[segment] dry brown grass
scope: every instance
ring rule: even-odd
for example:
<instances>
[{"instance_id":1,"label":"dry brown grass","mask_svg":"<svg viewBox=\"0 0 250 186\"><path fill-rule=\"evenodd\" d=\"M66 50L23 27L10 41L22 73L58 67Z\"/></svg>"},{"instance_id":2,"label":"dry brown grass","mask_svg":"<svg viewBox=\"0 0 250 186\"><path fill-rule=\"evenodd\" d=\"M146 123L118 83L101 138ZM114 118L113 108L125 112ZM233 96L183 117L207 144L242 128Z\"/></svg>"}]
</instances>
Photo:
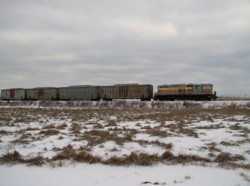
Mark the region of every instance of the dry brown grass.
<instances>
[{"instance_id":1,"label":"dry brown grass","mask_svg":"<svg viewBox=\"0 0 250 186\"><path fill-rule=\"evenodd\" d=\"M57 126L56 128L59 130L63 130L63 129L67 128L67 124L65 123L62 124Z\"/></svg>"},{"instance_id":2,"label":"dry brown grass","mask_svg":"<svg viewBox=\"0 0 250 186\"><path fill-rule=\"evenodd\" d=\"M217 145L217 144L213 142L212 143L208 143L206 147L204 148L206 148L211 152L221 152L221 150L215 146Z\"/></svg>"},{"instance_id":3,"label":"dry brown grass","mask_svg":"<svg viewBox=\"0 0 250 186\"><path fill-rule=\"evenodd\" d=\"M216 157L214 161L220 163L220 164L224 164L230 161L232 162L236 161L245 160L244 156L237 154L238 155L233 155L229 153L221 152L223 153L221 153Z\"/></svg>"},{"instance_id":4,"label":"dry brown grass","mask_svg":"<svg viewBox=\"0 0 250 186\"><path fill-rule=\"evenodd\" d=\"M132 153L123 157L112 157L106 160L104 160L99 157L91 155L89 152L82 149L74 149L70 144L62 149L58 154L51 159L46 159L40 156L29 158L31 159L24 159L16 150L12 153L8 153L1 157L0 160L1 163L25 163L32 166L41 166L48 163L54 167L57 166L63 166L63 161L68 160L78 162L91 163L89 164L95 163L99 163L111 165L132 165L149 166L159 162L164 162L170 164L174 164L179 163L183 164L195 162L198 162L202 164L207 163L214 162L207 158L202 157L195 155L190 155L184 154L174 155L168 150L164 152L161 156L156 155L152 155L145 153ZM232 156L225 153L221 154L215 158L215 162L218 162L220 166L227 167L239 168L250 169L250 164L236 163L234 162L243 159L240 155L236 155Z\"/></svg>"},{"instance_id":5,"label":"dry brown grass","mask_svg":"<svg viewBox=\"0 0 250 186\"><path fill-rule=\"evenodd\" d=\"M180 163L197 162L197 161L200 162L207 162L205 163L211 162L211 160L207 158L202 157L195 155L191 155L181 154L177 155L177 156L172 154L171 152L167 150L167 151L164 152L161 157L163 161L164 160L170 162Z\"/></svg>"},{"instance_id":6,"label":"dry brown grass","mask_svg":"<svg viewBox=\"0 0 250 186\"><path fill-rule=\"evenodd\" d=\"M195 128L198 129L209 129L207 130L211 129L214 129L225 128L225 127L219 124L211 124L213 125L205 126L199 126Z\"/></svg>"},{"instance_id":7,"label":"dry brown grass","mask_svg":"<svg viewBox=\"0 0 250 186\"><path fill-rule=\"evenodd\" d=\"M62 149L62 151L52 158L53 161L64 160L69 160L71 159L78 162L95 163L101 162L100 158L92 155L88 152L84 150L76 150L70 145L69 145Z\"/></svg>"},{"instance_id":8,"label":"dry brown grass","mask_svg":"<svg viewBox=\"0 0 250 186\"><path fill-rule=\"evenodd\" d=\"M47 162L49 160L47 160L41 156L37 156L26 160L23 161L26 163L30 166L41 166Z\"/></svg>"},{"instance_id":9,"label":"dry brown grass","mask_svg":"<svg viewBox=\"0 0 250 186\"><path fill-rule=\"evenodd\" d=\"M76 122L72 123L70 130L75 133L79 133L81 129L81 125L78 123L74 123Z\"/></svg>"},{"instance_id":10,"label":"dry brown grass","mask_svg":"<svg viewBox=\"0 0 250 186\"><path fill-rule=\"evenodd\" d=\"M20 152L15 151L14 152L10 152L4 155L0 158L1 163L22 163L24 161L22 157L19 153Z\"/></svg>"},{"instance_id":11,"label":"dry brown grass","mask_svg":"<svg viewBox=\"0 0 250 186\"><path fill-rule=\"evenodd\" d=\"M153 145L162 147L167 150L168 148L168 150L172 149L173 145L172 143L164 143L157 141L159 140L154 141L140 140L133 140L133 141L138 143L142 145Z\"/></svg>"},{"instance_id":12,"label":"dry brown grass","mask_svg":"<svg viewBox=\"0 0 250 186\"><path fill-rule=\"evenodd\" d=\"M42 128L45 129L54 129L55 127L55 125L51 124L47 125L46 125Z\"/></svg>"},{"instance_id":13,"label":"dry brown grass","mask_svg":"<svg viewBox=\"0 0 250 186\"><path fill-rule=\"evenodd\" d=\"M88 141L88 144L91 146L97 145L103 143L107 141L115 139L113 138L115 137L108 132L109 131L95 130L90 130L92 131L88 131L84 133L83 139Z\"/></svg>"},{"instance_id":14,"label":"dry brown grass","mask_svg":"<svg viewBox=\"0 0 250 186\"><path fill-rule=\"evenodd\" d=\"M11 133L11 132L4 130L0 130L0 135L5 135Z\"/></svg>"},{"instance_id":15,"label":"dry brown grass","mask_svg":"<svg viewBox=\"0 0 250 186\"><path fill-rule=\"evenodd\" d=\"M96 126L95 124L93 128L96 129L104 129L104 128L101 124L97 123Z\"/></svg>"},{"instance_id":16,"label":"dry brown grass","mask_svg":"<svg viewBox=\"0 0 250 186\"><path fill-rule=\"evenodd\" d=\"M158 162L177 163L188 163L197 162L206 163L215 162L223 166L240 167L250 169L250 165L241 163L245 158L241 155L223 154L217 145L231 146L235 146L241 143L249 143L248 135L249 129L244 126L241 121L232 118L236 115L243 115L248 119L250 116L249 110L240 108L232 105L223 109L201 109L185 103L188 109L166 109L158 108L161 103L156 103L155 109L135 108L123 108L115 109L111 108L89 109L90 108L82 109L42 109L18 108L20 109L10 108L0 109L1 116L0 117L1 125L11 127L19 127L23 125L29 124L29 122L39 122L42 129L30 127L17 131L15 137L16 139L12 141L12 145L27 145L33 140L39 140L39 138L45 138L54 135L58 135L58 139L62 139L67 138L67 134L60 130L69 129L71 138L78 141L86 140L89 146L78 149L74 149L71 145L61 149L52 149L58 154L51 159L45 159L41 156L37 155L32 158L22 157L18 152L8 153L0 157L1 163L25 163L39 166L45 163L50 163L57 162L58 166L65 160L71 160L79 162L112 164L115 165L150 165ZM220 143L210 143L206 144L201 148L211 154L207 158L186 154L172 155L171 150L174 144L170 143L161 143L162 138L167 138L173 136L187 136L197 138L200 136L199 129L207 130L225 128L232 131L236 131L244 138L240 141L235 143L225 140ZM113 157L105 161L91 154L91 149L97 146L104 146L106 141L112 141L122 147L126 143L131 142L135 142L141 145L152 145L164 148L168 150L160 156L147 154L142 152L137 153L133 152L125 157ZM148 134L159 139L154 141L146 140L136 140L136 134ZM229 127L221 124L212 124L216 119L227 118L223 121L239 122ZM211 122L211 125L195 127L190 123L204 121ZM11 135L15 134L6 130L0 130L0 136ZM137 128L132 130L131 127L126 125L121 125L126 122L132 122ZM115 147L109 151L115 152L119 151L119 147ZM53 123L53 120L59 121L63 124ZM167 120L169 122L173 124L165 124ZM68 121L72 123L67 125ZM116 103L121 105L124 103Z\"/></svg>"},{"instance_id":17,"label":"dry brown grass","mask_svg":"<svg viewBox=\"0 0 250 186\"><path fill-rule=\"evenodd\" d=\"M152 128L148 129L147 128L146 133L147 133L151 135L152 136L158 136L164 138L168 136L168 132L164 130L158 129L150 129Z\"/></svg>"},{"instance_id":18,"label":"dry brown grass","mask_svg":"<svg viewBox=\"0 0 250 186\"><path fill-rule=\"evenodd\" d=\"M135 153L131 153L131 154L121 158L122 157L112 157L109 159L105 161L103 161L104 164L115 165L138 165L147 166L151 165L155 163L159 160L159 157L156 155L151 155L144 153L137 154Z\"/></svg>"},{"instance_id":19,"label":"dry brown grass","mask_svg":"<svg viewBox=\"0 0 250 186\"><path fill-rule=\"evenodd\" d=\"M105 126L110 127L117 126L117 124L115 120L108 120L107 123L107 125Z\"/></svg>"},{"instance_id":20,"label":"dry brown grass","mask_svg":"<svg viewBox=\"0 0 250 186\"><path fill-rule=\"evenodd\" d=\"M49 136L56 135L60 133L58 130L53 129L50 129L46 130L42 130L38 133L41 134L44 136Z\"/></svg>"},{"instance_id":21,"label":"dry brown grass","mask_svg":"<svg viewBox=\"0 0 250 186\"><path fill-rule=\"evenodd\" d=\"M0 158L0 162L3 163L11 163L9 164L18 163L25 163L31 166L40 166L44 164L45 164L46 160L42 157L41 156L37 156L32 158L26 159L23 158L19 152L15 151L14 152L8 153L4 155Z\"/></svg>"}]
</instances>

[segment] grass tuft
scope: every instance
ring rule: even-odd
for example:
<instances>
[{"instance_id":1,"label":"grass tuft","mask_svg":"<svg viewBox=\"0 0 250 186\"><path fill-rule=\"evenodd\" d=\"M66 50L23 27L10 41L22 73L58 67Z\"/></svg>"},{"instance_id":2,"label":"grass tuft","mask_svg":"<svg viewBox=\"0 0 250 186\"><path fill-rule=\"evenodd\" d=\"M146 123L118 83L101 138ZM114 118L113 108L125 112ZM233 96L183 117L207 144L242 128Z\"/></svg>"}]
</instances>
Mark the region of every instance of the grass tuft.
<instances>
[{"instance_id":1,"label":"grass tuft","mask_svg":"<svg viewBox=\"0 0 250 186\"><path fill-rule=\"evenodd\" d=\"M47 130L43 130L38 133L41 134L45 136L49 136L56 135L60 132L59 131L54 129L51 129Z\"/></svg>"},{"instance_id":2,"label":"grass tuft","mask_svg":"<svg viewBox=\"0 0 250 186\"><path fill-rule=\"evenodd\" d=\"M159 160L159 157L156 155L151 155L144 153L137 154L135 153L131 153L131 154L121 158L119 157L112 157L109 159L103 162L104 164L117 165L135 165L148 166L153 164Z\"/></svg>"},{"instance_id":3,"label":"grass tuft","mask_svg":"<svg viewBox=\"0 0 250 186\"><path fill-rule=\"evenodd\" d=\"M17 163L24 162L22 157L19 152L15 151L14 152L8 153L4 155L0 158L1 160L1 162L6 163Z\"/></svg>"},{"instance_id":4,"label":"grass tuft","mask_svg":"<svg viewBox=\"0 0 250 186\"><path fill-rule=\"evenodd\" d=\"M95 156L92 156L90 153L83 150L77 151L79 150L75 150L71 145L68 145L58 154L52 158L53 161L64 160L71 160L69 159L79 162L94 163L101 162L100 158Z\"/></svg>"},{"instance_id":5,"label":"grass tuft","mask_svg":"<svg viewBox=\"0 0 250 186\"><path fill-rule=\"evenodd\" d=\"M232 155L229 153L221 152L223 153L221 153L216 157L214 161L217 162L219 162L221 164L228 163L226 162L232 161L236 161L245 160L244 156L240 155L236 154L238 155Z\"/></svg>"},{"instance_id":6,"label":"grass tuft","mask_svg":"<svg viewBox=\"0 0 250 186\"><path fill-rule=\"evenodd\" d=\"M38 156L30 159L25 160L25 163L28 163L28 165L33 166L43 166L41 165L45 164L46 161L45 160L42 156Z\"/></svg>"}]
</instances>

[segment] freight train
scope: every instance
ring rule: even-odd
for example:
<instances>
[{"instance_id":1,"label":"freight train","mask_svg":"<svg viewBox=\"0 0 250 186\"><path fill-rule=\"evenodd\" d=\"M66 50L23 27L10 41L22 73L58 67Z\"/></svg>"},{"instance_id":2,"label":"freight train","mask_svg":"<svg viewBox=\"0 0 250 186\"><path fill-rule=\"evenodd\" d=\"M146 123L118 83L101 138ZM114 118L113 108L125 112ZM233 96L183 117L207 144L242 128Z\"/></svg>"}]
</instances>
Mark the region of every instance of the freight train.
<instances>
[{"instance_id":1,"label":"freight train","mask_svg":"<svg viewBox=\"0 0 250 186\"><path fill-rule=\"evenodd\" d=\"M64 87L42 87L34 88L30 89L18 88L7 89L1 90L1 99L4 100L62 100L69 101L74 100L97 101L102 100L111 101L115 99L139 99L143 101L150 101L151 99L163 101L164 100L174 101L175 100L216 100L217 96L215 91L213 92L213 84L184 84L162 85L157 86L157 92L153 93L153 85L149 84L114 84L116 85L104 86L84 85Z\"/></svg>"}]
</instances>

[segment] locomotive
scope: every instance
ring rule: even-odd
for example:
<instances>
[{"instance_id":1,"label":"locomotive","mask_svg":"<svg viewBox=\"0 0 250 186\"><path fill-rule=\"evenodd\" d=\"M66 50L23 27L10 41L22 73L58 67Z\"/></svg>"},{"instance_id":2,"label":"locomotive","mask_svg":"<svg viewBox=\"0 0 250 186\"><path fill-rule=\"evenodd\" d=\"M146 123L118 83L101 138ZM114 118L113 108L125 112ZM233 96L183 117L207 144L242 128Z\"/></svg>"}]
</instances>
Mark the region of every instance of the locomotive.
<instances>
[{"instance_id":1,"label":"locomotive","mask_svg":"<svg viewBox=\"0 0 250 186\"><path fill-rule=\"evenodd\" d=\"M117 99L139 99L142 101L150 101L151 99L163 101L164 100L170 101L179 100L216 100L217 96L215 91L213 92L213 84L184 84L162 85L157 86L157 92L153 93L153 85L149 84L116 84L114 85L104 86L86 85L82 85L63 87L42 87L34 88L30 89L18 88L7 89L1 90L1 99L4 100L60 100L69 101L74 100L93 101L97 101L102 100L111 101Z\"/></svg>"},{"instance_id":2,"label":"locomotive","mask_svg":"<svg viewBox=\"0 0 250 186\"><path fill-rule=\"evenodd\" d=\"M177 100L208 100L206 101L216 100L217 96L216 95L216 91L213 92L213 85L211 84L175 84L171 85L160 85L157 87L157 91L154 95L154 100L168 100L172 101Z\"/></svg>"}]
</instances>

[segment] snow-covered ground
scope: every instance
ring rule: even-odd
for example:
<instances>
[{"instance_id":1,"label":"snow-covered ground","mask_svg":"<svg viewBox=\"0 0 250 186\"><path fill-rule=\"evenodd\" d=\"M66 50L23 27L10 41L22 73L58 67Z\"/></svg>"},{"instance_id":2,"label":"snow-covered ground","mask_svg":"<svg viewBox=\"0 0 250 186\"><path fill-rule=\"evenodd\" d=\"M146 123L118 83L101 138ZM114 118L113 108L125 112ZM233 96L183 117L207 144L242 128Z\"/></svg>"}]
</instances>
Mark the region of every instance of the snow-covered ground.
<instances>
[{"instance_id":1,"label":"snow-covered ground","mask_svg":"<svg viewBox=\"0 0 250 186\"><path fill-rule=\"evenodd\" d=\"M33 102L31 106L13 102L16 105L0 105L0 160L2 164L0 168L0 185L113 185L228 185L237 186L250 185L250 117L249 102L224 102L219 104L211 102L194 102L160 103L156 102L146 103L147 107L133 102L125 103L94 103L95 107L88 108L75 102L65 107L42 102ZM107 109L103 106L107 104Z\"/></svg>"},{"instance_id":2,"label":"snow-covered ground","mask_svg":"<svg viewBox=\"0 0 250 186\"><path fill-rule=\"evenodd\" d=\"M130 186L157 185L176 186L225 186L249 186L249 182L245 180L245 173L241 170L230 170L212 167L190 166L174 165L170 166L164 165L158 165L147 167L142 167L134 166L124 167L110 166L97 164L93 165L85 164L77 164L59 168L43 167L29 167L22 165L17 165L9 167L5 166L0 166L0 186L53 186L57 185L62 186L70 186L68 185L77 186Z\"/></svg>"},{"instance_id":3,"label":"snow-covered ground","mask_svg":"<svg viewBox=\"0 0 250 186\"><path fill-rule=\"evenodd\" d=\"M103 101L0 101L0 107L4 108L13 107L45 108L48 107L53 108L51 107L58 108L68 108L66 107L75 108L182 108L191 107L212 108L217 108L234 107L236 106L242 108L250 108L250 100L242 101L151 101L129 100L125 100Z\"/></svg>"}]
</instances>

